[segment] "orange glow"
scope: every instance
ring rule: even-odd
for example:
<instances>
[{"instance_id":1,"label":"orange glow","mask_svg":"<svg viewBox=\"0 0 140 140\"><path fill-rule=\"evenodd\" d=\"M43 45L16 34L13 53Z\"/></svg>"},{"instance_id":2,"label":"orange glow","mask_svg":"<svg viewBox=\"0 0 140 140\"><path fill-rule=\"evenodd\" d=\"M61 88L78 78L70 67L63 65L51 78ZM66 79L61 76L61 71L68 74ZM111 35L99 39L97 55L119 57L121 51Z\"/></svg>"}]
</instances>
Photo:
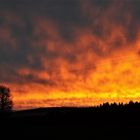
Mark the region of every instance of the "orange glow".
<instances>
[{"instance_id":1,"label":"orange glow","mask_svg":"<svg viewBox=\"0 0 140 140\"><path fill-rule=\"evenodd\" d=\"M35 76L41 79L51 79L56 80L56 86L45 85L41 85L33 83L26 84L21 86L17 84L15 85L10 85L13 92L13 98L15 105L16 109L20 108L21 109L27 108L42 107L67 106L91 106L99 104L107 101L112 102L127 102L131 100L140 101L140 85L139 87L140 79L140 61L138 52L140 48L140 44L139 40L133 44L129 44L134 47L130 47L128 46L126 50L124 45L121 50L119 49L113 52L101 59L96 56L90 52L88 52L85 54L78 55L79 62L71 64L62 59L56 61L61 67L56 67L56 71L59 71L59 74L53 72L52 77L45 71L36 72L31 70L22 69L18 72L23 75L27 75L31 73ZM81 45L88 46L91 41L95 38L88 38L89 35L85 35L80 38L83 40L81 44L74 43L75 47L81 47ZM89 61L90 66L84 63L86 57L86 61ZM96 65L94 68L94 60L96 60Z\"/></svg>"},{"instance_id":2,"label":"orange glow","mask_svg":"<svg viewBox=\"0 0 140 140\"><path fill-rule=\"evenodd\" d=\"M19 81L15 77L14 82L6 83L11 90L15 109L22 109L40 107L69 106L90 106L97 105L104 102L128 102L131 100L136 101L140 101L140 27L138 27L138 33L131 39L130 31L128 31L131 26L127 26L134 20L133 14L132 16L128 6L125 12L121 9L125 6L125 2L114 0L114 4L109 4L109 7L102 11L98 6L91 6L90 1L81 1L81 16L85 17L88 16L90 23L83 21L84 25L80 24L77 20L69 23L61 16L57 19L61 18L64 20L59 23L56 22L57 18L55 16L51 18L51 13L49 17L41 15L38 13L31 18L32 22L32 35L23 40L25 46L26 44L24 41L28 41L26 49L24 53L29 52L26 59L30 62L28 65L17 67L17 75L23 80ZM67 37L68 39L61 35L60 30L63 24L58 26L62 22L67 22L63 25L68 26L68 33L63 33L67 35L71 29L73 37ZM10 38L8 31L1 32L6 35L0 35L0 38L6 38ZM32 65L32 61L37 63L37 58L41 64L36 69L36 65ZM120 13L123 14L119 11L122 11L124 15L120 18ZM15 46L15 42L14 38L12 41ZM125 22L126 27L122 24ZM27 47L31 47L28 51ZM98 31L96 27L99 27ZM31 55L33 51L34 55ZM45 10L40 10L41 11L47 11ZM95 3L98 5L98 2Z\"/></svg>"}]
</instances>

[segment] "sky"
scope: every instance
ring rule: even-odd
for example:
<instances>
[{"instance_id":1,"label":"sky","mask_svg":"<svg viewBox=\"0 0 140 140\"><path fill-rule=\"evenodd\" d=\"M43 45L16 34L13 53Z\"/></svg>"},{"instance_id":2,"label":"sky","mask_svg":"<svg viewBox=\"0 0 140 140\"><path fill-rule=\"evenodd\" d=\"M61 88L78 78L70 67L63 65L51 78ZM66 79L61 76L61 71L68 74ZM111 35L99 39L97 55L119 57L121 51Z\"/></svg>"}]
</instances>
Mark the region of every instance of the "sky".
<instances>
[{"instance_id":1,"label":"sky","mask_svg":"<svg viewBox=\"0 0 140 140\"><path fill-rule=\"evenodd\" d=\"M100 104L104 102L121 102L125 103L131 100L136 101L140 101L140 13L140 0L0 0L0 84L8 86L11 89L11 93L14 104L14 109L24 109L40 107L73 106L79 107L82 106L92 106Z\"/></svg>"}]
</instances>

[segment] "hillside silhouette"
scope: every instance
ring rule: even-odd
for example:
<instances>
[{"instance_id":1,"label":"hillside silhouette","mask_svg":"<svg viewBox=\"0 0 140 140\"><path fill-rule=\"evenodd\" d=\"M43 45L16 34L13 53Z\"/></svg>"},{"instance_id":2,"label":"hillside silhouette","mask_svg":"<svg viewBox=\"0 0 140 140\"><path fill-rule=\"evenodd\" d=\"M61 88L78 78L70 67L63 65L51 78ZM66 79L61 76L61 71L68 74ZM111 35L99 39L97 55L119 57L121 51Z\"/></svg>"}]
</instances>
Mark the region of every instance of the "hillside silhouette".
<instances>
[{"instance_id":1,"label":"hillside silhouette","mask_svg":"<svg viewBox=\"0 0 140 140\"><path fill-rule=\"evenodd\" d=\"M51 135L51 133L55 134L51 136L62 135L62 137L64 133L70 136L75 136L75 135L83 137L91 136L100 137L113 137L115 134L117 138L118 138L123 135L124 136L128 136L129 134L133 134L139 131L140 129L140 103L131 101L127 104L120 103L118 104L114 103L108 104L110 103L104 103L98 106L94 107L85 107L81 108L67 107L45 108L41 108L28 110L16 111L10 112L6 114L0 116L0 120L1 128L8 128L11 132L15 131L22 135L24 133L25 136L39 136L37 137L43 136L47 137Z\"/></svg>"}]
</instances>

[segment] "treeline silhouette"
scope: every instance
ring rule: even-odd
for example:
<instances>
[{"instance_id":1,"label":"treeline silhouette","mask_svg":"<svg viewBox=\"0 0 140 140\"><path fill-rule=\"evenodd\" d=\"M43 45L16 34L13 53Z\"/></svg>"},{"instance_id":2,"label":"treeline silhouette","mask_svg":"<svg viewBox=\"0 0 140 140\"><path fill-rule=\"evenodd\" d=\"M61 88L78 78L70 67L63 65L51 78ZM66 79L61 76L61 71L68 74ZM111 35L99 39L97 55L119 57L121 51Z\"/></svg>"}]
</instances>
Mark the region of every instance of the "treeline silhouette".
<instances>
[{"instance_id":1,"label":"treeline silhouette","mask_svg":"<svg viewBox=\"0 0 140 140\"><path fill-rule=\"evenodd\" d=\"M87 136L93 136L93 133L99 140L99 137L104 138L107 133L109 135L108 136L117 137L117 136L122 137L122 134L126 136L131 133L139 131L140 127L140 103L138 102L134 102L130 101L128 104L118 103L104 103L98 106L92 107L65 107L45 108L41 108L28 110L16 111L11 112L6 116L2 118L0 118L0 122L2 130L5 130L4 127L9 129L7 131L11 130L9 131L17 132L21 135L24 133L25 136L43 136L47 138L49 134L53 133L54 134L50 136L58 136L58 133L63 135L64 134L70 136L68 137L77 135L79 138L83 138L83 134L87 139Z\"/></svg>"},{"instance_id":2,"label":"treeline silhouette","mask_svg":"<svg viewBox=\"0 0 140 140\"><path fill-rule=\"evenodd\" d=\"M112 112L118 112L122 111L123 113L123 111L132 112L140 112L140 103L139 102L135 102L131 101L129 103L125 103L125 105L123 102L115 103L117 102L111 103L107 102L99 105L95 107L93 107L94 112L96 110L97 111L110 112L114 111Z\"/></svg>"},{"instance_id":3,"label":"treeline silhouette","mask_svg":"<svg viewBox=\"0 0 140 140\"><path fill-rule=\"evenodd\" d=\"M21 124L26 125L24 124L28 123L28 125L74 125L101 125L117 125L121 123L121 122L126 124L126 125L130 124L133 125L135 121L139 124L140 124L140 103L131 101L127 104L119 103L109 103L107 102L95 107L63 107L45 108L41 108L28 110L18 111L11 112L11 114L8 114L7 118L10 123L14 122L14 124Z\"/></svg>"}]
</instances>

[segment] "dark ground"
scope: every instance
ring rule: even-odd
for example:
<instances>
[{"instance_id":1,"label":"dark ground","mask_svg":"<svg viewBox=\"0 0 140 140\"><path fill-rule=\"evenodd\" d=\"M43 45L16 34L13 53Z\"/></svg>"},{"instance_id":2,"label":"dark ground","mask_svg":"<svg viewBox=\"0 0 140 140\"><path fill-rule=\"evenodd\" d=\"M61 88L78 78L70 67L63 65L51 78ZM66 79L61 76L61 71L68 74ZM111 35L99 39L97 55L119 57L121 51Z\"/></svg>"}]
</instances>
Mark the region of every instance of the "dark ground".
<instances>
[{"instance_id":1,"label":"dark ground","mask_svg":"<svg viewBox=\"0 0 140 140\"><path fill-rule=\"evenodd\" d=\"M108 138L113 140L118 139L136 139L140 139L140 108L138 103L137 105L123 106L113 106L113 107L106 105L102 107L96 108L44 108L22 111L18 111L11 113L5 114L1 114L0 121L0 136L3 137L17 138L19 139L23 138L52 139L83 139L104 139Z\"/></svg>"}]
</instances>

